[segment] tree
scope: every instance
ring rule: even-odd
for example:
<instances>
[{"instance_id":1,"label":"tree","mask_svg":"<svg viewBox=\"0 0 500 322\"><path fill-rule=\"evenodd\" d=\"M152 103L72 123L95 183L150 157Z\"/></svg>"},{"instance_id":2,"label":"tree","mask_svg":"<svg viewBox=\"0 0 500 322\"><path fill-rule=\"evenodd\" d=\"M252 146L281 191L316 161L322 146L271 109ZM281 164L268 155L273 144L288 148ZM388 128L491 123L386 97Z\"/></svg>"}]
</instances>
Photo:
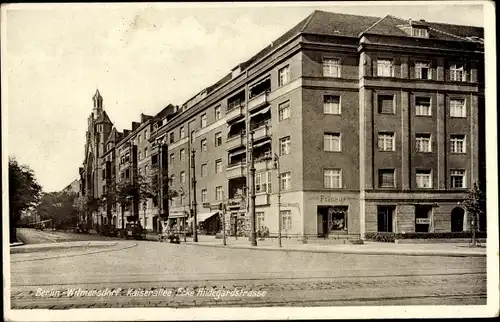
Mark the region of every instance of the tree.
<instances>
[{"instance_id":1,"label":"tree","mask_svg":"<svg viewBox=\"0 0 500 322\"><path fill-rule=\"evenodd\" d=\"M122 213L121 215L122 219L122 229L124 229L124 218L125 206L130 204L138 210L138 206L141 202L146 200L152 197L150 190L150 185L148 181L142 176L137 176L137 180L133 181L129 179L118 183L116 187L116 191L114 194L113 199L116 203L120 204Z\"/></svg>"},{"instance_id":2,"label":"tree","mask_svg":"<svg viewBox=\"0 0 500 322\"><path fill-rule=\"evenodd\" d=\"M476 183L474 183L472 188L467 194L463 202L463 204L467 211L467 213L471 215L472 219L472 239L471 246L474 247L478 246L478 241L477 243L476 236L477 224L479 216L485 213L486 200L484 194L480 189Z\"/></svg>"},{"instance_id":3,"label":"tree","mask_svg":"<svg viewBox=\"0 0 500 322\"><path fill-rule=\"evenodd\" d=\"M36 181L33 170L26 165L20 165L15 159L10 157L9 160L9 214L10 242L16 242L16 228L22 212L27 210L35 206L39 200L42 189L40 185Z\"/></svg>"},{"instance_id":4,"label":"tree","mask_svg":"<svg viewBox=\"0 0 500 322\"><path fill-rule=\"evenodd\" d=\"M40 199L40 202L37 206L37 212L39 213L42 220L51 219L53 227L58 228L67 228L76 226L78 219L78 209L74 206L77 196L75 193L61 192L51 192L49 193L43 193Z\"/></svg>"}]
</instances>

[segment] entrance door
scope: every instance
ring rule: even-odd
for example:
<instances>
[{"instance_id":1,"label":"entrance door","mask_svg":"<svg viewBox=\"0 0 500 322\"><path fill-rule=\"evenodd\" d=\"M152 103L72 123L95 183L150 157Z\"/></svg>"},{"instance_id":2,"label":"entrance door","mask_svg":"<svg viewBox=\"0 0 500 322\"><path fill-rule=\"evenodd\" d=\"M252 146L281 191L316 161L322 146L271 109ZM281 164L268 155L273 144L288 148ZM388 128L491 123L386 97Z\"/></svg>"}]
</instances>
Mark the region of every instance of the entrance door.
<instances>
[{"instance_id":1,"label":"entrance door","mask_svg":"<svg viewBox=\"0 0 500 322\"><path fill-rule=\"evenodd\" d=\"M463 231L464 219L464 213L465 215L464 209L460 207L457 207L452 210L451 215L451 231L454 232L459 232Z\"/></svg>"},{"instance_id":2,"label":"entrance door","mask_svg":"<svg viewBox=\"0 0 500 322\"><path fill-rule=\"evenodd\" d=\"M393 232L393 213L394 207L382 206L378 206L377 222L378 232Z\"/></svg>"}]
</instances>

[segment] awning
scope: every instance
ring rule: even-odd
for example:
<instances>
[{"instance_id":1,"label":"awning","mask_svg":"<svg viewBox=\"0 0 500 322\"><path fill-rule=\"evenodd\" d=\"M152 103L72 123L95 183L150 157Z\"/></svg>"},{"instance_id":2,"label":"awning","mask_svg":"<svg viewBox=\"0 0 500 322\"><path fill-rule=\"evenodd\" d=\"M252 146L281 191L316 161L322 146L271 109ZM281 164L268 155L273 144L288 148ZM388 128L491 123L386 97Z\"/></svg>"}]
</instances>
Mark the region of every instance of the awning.
<instances>
[{"instance_id":1,"label":"awning","mask_svg":"<svg viewBox=\"0 0 500 322\"><path fill-rule=\"evenodd\" d=\"M266 141L261 142L254 144L253 143L253 148L256 148L262 146L266 144L270 144L271 142L270 140L266 140Z\"/></svg>"},{"instance_id":2,"label":"awning","mask_svg":"<svg viewBox=\"0 0 500 322\"><path fill-rule=\"evenodd\" d=\"M203 213L197 214L197 222L199 223L204 221L219 213L218 211L214 211L216 212Z\"/></svg>"},{"instance_id":3,"label":"awning","mask_svg":"<svg viewBox=\"0 0 500 322\"><path fill-rule=\"evenodd\" d=\"M269 106L255 113L251 114L251 117L253 117L259 114L263 114L268 112L270 110L271 106Z\"/></svg>"},{"instance_id":4,"label":"awning","mask_svg":"<svg viewBox=\"0 0 500 322\"><path fill-rule=\"evenodd\" d=\"M169 213L168 219L181 218L187 217L187 213L185 212L171 212L173 213Z\"/></svg>"}]
</instances>

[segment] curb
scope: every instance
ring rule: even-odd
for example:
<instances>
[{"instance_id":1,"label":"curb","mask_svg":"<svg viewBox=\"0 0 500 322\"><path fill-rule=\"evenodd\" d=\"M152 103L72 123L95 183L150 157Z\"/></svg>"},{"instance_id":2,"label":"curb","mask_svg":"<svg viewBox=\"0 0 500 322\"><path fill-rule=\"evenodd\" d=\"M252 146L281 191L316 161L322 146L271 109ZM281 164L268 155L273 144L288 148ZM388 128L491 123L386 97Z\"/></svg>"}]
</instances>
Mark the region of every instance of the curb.
<instances>
[{"instance_id":1,"label":"curb","mask_svg":"<svg viewBox=\"0 0 500 322\"><path fill-rule=\"evenodd\" d=\"M311 253L336 253L349 254L372 255L389 255L418 256L430 256L453 257L486 257L486 253L470 253L440 252L424 251L420 252L404 251L374 251L352 250L328 249L330 250L308 249L296 249L284 248L280 249L276 248L265 248L242 246L234 246L214 245L189 242L183 242L184 244L196 246L232 249L245 249L257 251L259 250L264 251L294 252Z\"/></svg>"}]
</instances>

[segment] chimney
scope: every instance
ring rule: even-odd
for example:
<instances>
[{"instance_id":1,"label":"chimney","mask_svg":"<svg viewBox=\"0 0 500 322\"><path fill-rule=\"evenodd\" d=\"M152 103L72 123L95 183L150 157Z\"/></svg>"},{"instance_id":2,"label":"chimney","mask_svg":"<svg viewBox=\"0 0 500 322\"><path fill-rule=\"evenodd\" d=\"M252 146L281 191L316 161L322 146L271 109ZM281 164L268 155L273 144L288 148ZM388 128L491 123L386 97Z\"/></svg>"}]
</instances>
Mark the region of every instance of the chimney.
<instances>
[{"instance_id":1,"label":"chimney","mask_svg":"<svg viewBox=\"0 0 500 322\"><path fill-rule=\"evenodd\" d=\"M140 125L140 123L138 122L134 122L133 120L132 125L132 131L136 130Z\"/></svg>"},{"instance_id":2,"label":"chimney","mask_svg":"<svg viewBox=\"0 0 500 322\"><path fill-rule=\"evenodd\" d=\"M124 138L128 136L130 134L130 130L126 129L124 129L123 132L123 136Z\"/></svg>"}]
</instances>

